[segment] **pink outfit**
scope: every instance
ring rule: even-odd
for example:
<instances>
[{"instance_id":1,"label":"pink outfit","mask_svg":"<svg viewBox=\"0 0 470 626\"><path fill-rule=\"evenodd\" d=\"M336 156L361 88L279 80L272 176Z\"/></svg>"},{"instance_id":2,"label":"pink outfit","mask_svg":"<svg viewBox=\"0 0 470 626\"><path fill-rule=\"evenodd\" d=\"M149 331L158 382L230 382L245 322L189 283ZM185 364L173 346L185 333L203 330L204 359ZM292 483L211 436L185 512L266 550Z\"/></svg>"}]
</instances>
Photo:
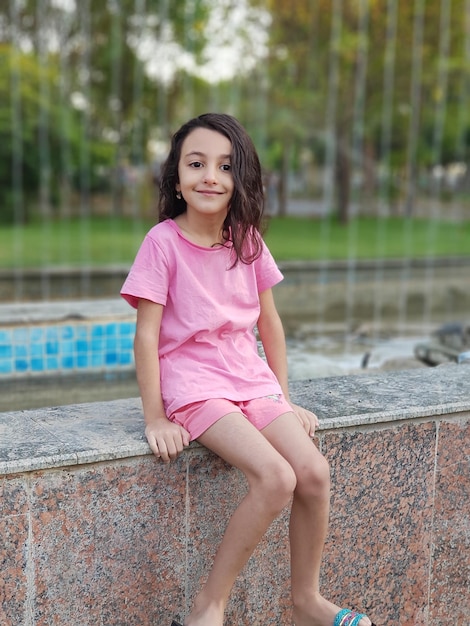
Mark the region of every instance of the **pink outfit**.
<instances>
[{"instance_id":1,"label":"pink outfit","mask_svg":"<svg viewBox=\"0 0 470 626\"><path fill-rule=\"evenodd\" d=\"M279 383L264 359L259 356L254 330L260 313L259 294L282 280L282 275L265 245L259 258L249 265L240 261L231 269L234 258L230 246L202 247L187 240L174 220L167 220L152 228L146 236L120 293L135 308L140 297L164 305L159 345L162 396L167 416L186 405L214 398L223 398L237 402L282 393Z\"/></svg>"},{"instance_id":2,"label":"pink outfit","mask_svg":"<svg viewBox=\"0 0 470 626\"><path fill-rule=\"evenodd\" d=\"M197 439L211 426L223 417L231 413L239 413L258 430L262 430L282 414L292 412L292 408L283 395L273 394L268 396L245 401L234 402L226 399L216 398L194 403L180 408L171 414L170 419L185 428L191 434L191 440Z\"/></svg>"}]
</instances>

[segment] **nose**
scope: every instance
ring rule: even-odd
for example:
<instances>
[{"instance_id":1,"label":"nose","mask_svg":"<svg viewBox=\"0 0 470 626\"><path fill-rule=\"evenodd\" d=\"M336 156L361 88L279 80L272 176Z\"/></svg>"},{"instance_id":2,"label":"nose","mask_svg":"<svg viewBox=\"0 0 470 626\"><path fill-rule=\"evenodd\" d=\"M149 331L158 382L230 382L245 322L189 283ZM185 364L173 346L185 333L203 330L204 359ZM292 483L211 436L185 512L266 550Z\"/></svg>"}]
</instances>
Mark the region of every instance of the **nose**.
<instances>
[{"instance_id":1,"label":"nose","mask_svg":"<svg viewBox=\"0 0 470 626\"><path fill-rule=\"evenodd\" d=\"M204 172L203 181L207 184L217 184L216 168L217 167L208 165L204 168Z\"/></svg>"}]
</instances>

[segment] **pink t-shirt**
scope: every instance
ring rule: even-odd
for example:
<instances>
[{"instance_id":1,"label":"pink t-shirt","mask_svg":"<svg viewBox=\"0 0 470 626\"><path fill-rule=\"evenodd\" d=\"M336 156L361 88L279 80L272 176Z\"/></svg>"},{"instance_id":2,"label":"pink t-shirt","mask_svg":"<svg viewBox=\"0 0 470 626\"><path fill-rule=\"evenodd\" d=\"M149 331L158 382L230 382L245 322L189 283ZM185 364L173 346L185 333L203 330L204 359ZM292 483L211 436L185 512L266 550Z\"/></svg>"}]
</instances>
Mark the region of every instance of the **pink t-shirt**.
<instances>
[{"instance_id":1,"label":"pink t-shirt","mask_svg":"<svg viewBox=\"0 0 470 626\"><path fill-rule=\"evenodd\" d=\"M187 404L212 398L222 398L239 401L281 393L280 385L264 359L259 356L254 330L260 313L259 294L282 280L282 275L265 244L261 256L249 265L239 261L232 269L233 255L230 246L202 247L187 240L174 220L168 220L153 227L146 235L121 291L121 295L135 308L140 297L164 305L159 342L159 352L162 395L167 415Z\"/></svg>"}]
</instances>

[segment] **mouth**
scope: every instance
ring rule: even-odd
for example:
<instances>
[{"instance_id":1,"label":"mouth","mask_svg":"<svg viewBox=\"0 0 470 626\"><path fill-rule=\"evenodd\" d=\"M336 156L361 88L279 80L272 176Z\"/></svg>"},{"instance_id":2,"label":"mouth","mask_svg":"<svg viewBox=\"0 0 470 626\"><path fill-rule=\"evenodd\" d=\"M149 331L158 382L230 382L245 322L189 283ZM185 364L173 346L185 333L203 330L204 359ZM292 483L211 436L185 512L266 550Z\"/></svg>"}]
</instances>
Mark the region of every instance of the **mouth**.
<instances>
[{"instance_id":1,"label":"mouth","mask_svg":"<svg viewBox=\"0 0 470 626\"><path fill-rule=\"evenodd\" d=\"M215 196L222 195L222 192L215 191L211 190L197 190L197 193L208 196Z\"/></svg>"}]
</instances>

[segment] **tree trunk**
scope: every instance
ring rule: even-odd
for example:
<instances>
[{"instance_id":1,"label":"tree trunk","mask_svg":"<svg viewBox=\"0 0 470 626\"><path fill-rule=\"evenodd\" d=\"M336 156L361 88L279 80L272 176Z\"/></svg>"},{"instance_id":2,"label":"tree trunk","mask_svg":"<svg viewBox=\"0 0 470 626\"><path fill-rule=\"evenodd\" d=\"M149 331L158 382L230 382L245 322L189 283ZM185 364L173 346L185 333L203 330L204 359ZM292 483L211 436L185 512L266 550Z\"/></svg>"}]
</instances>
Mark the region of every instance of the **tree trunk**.
<instances>
[{"instance_id":1,"label":"tree trunk","mask_svg":"<svg viewBox=\"0 0 470 626\"><path fill-rule=\"evenodd\" d=\"M405 217L411 217L413 214L416 196L416 191L417 169L415 163L410 163L407 165L406 182L404 204L404 209L403 209Z\"/></svg>"},{"instance_id":2,"label":"tree trunk","mask_svg":"<svg viewBox=\"0 0 470 626\"><path fill-rule=\"evenodd\" d=\"M289 162L289 150L286 144L282 157L281 168L278 190L278 215L283 216L287 215L288 191Z\"/></svg>"},{"instance_id":3,"label":"tree trunk","mask_svg":"<svg viewBox=\"0 0 470 626\"><path fill-rule=\"evenodd\" d=\"M364 185L364 191L367 198L370 199L374 194L376 187L376 164L375 151L373 143L370 140L365 142L364 151L363 167Z\"/></svg>"},{"instance_id":4,"label":"tree trunk","mask_svg":"<svg viewBox=\"0 0 470 626\"><path fill-rule=\"evenodd\" d=\"M349 156L346 147L343 142L339 141L336 162L336 168L335 175L337 188L338 210L338 218L341 224L347 224L349 220L350 181L351 177L351 168Z\"/></svg>"}]
</instances>

